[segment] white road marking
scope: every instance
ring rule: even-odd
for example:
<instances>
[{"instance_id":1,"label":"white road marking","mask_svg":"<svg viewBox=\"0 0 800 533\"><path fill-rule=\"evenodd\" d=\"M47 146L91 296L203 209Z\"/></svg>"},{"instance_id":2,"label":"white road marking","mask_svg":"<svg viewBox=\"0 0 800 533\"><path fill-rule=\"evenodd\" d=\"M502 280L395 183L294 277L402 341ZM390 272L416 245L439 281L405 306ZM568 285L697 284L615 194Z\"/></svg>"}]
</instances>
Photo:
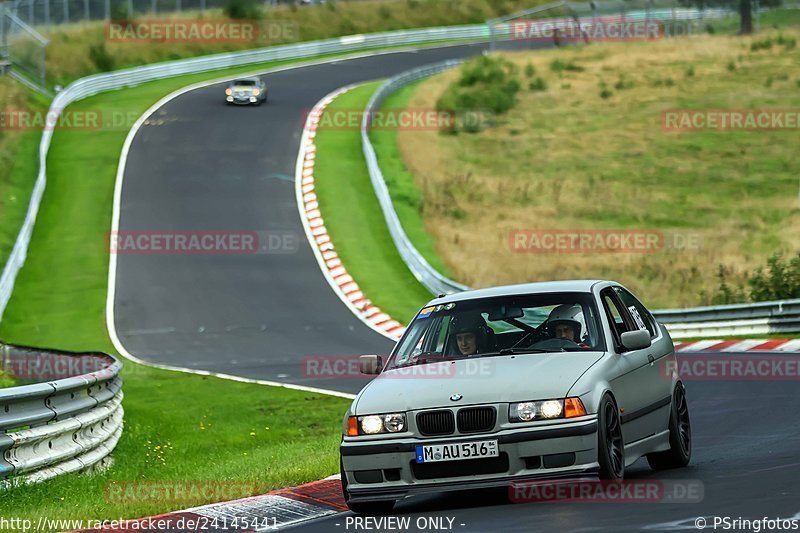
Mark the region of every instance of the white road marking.
<instances>
[{"instance_id":1,"label":"white road marking","mask_svg":"<svg viewBox=\"0 0 800 533\"><path fill-rule=\"evenodd\" d=\"M789 352L794 351L800 351L800 339L796 339L780 345L774 348L775 351Z\"/></svg>"}]
</instances>

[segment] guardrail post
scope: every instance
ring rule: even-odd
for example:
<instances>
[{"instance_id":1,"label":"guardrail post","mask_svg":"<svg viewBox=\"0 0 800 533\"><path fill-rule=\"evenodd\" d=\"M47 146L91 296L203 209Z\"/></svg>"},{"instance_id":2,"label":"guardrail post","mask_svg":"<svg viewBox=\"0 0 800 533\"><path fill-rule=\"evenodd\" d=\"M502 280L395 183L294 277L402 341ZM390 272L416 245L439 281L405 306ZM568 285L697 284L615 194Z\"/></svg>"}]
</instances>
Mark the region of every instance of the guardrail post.
<instances>
[{"instance_id":1,"label":"guardrail post","mask_svg":"<svg viewBox=\"0 0 800 533\"><path fill-rule=\"evenodd\" d=\"M7 23L6 9L4 5L0 5L0 62L4 61L9 56L8 48L8 44L7 31L6 27Z\"/></svg>"}]
</instances>

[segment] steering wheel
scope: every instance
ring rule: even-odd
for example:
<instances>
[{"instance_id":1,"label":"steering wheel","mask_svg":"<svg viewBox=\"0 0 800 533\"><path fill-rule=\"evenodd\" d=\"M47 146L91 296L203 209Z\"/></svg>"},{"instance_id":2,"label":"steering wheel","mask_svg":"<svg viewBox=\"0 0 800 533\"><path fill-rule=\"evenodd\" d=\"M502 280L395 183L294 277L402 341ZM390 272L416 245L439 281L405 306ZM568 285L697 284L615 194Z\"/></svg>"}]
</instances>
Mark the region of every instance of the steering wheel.
<instances>
[{"instance_id":1,"label":"steering wheel","mask_svg":"<svg viewBox=\"0 0 800 533\"><path fill-rule=\"evenodd\" d=\"M549 350L559 350L572 351L579 350L582 348L579 344L569 340L557 338L548 339L536 342L529 346L529 348Z\"/></svg>"}]
</instances>

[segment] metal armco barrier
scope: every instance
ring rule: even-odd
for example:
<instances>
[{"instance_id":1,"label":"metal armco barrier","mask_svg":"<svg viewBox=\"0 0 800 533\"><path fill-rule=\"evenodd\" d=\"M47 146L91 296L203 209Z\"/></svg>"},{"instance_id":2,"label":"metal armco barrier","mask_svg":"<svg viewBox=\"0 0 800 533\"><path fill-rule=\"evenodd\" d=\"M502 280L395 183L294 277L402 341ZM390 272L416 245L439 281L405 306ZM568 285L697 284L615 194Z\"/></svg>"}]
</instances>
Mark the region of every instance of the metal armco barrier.
<instances>
[{"instance_id":1,"label":"metal armco barrier","mask_svg":"<svg viewBox=\"0 0 800 533\"><path fill-rule=\"evenodd\" d=\"M665 325L674 338L693 338L740 335L760 335L776 333L790 333L800 331L800 299L779 301L717 306L701 307L689 309L666 309L652 312L658 321Z\"/></svg>"},{"instance_id":2,"label":"metal armco barrier","mask_svg":"<svg viewBox=\"0 0 800 533\"><path fill-rule=\"evenodd\" d=\"M123 430L122 381L118 374L123 365L115 358L103 353L87 353L83 354L21 347L0 343L0 369L19 381L36 383L0 389L0 488L7 488L19 483L41 482L61 474L78 471L107 464Z\"/></svg>"},{"instance_id":3,"label":"metal armco barrier","mask_svg":"<svg viewBox=\"0 0 800 533\"><path fill-rule=\"evenodd\" d=\"M416 81L436 74L459 65L461 60L451 60L411 70L389 79L374 93L366 107L361 127L362 147L372 184L379 202L391 236L402 258L416 279L433 294L447 294L467 290L468 287L445 277L429 264L415 247L403 229L395 209L373 146L369 139L370 119L381 106L386 97L403 87Z\"/></svg>"}]
</instances>

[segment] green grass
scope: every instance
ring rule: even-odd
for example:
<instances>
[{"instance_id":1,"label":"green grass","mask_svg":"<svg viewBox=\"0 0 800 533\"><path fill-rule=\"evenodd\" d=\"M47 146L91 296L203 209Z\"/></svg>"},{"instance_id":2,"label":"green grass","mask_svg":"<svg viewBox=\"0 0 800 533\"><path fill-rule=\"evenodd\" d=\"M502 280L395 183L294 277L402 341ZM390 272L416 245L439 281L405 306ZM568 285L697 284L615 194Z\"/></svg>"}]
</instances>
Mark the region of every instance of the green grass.
<instances>
[{"instance_id":1,"label":"green grass","mask_svg":"<svg viewBox=\"0 0 800 533\"><path fill-rule=\"evenodd\" d=\"M187 480L254 481L258 486L254 493L318 479L336 472L341 417L349 401L344 399L164 371L126 362L123 372L127 426L114 454L115 464L110 471L96 475L71 475L36 486L22 487L0 496L0 517L115 518L147 515L193 505L164 502L153 504L113 504L105 500L104 487L110 481L145 480ZM112 201L118 159L128 128L89 131L56 130L48 159L48 182L25 267L20 272L13 295L0 326L0 338L8 342L73 350L100 350L115 353L104 326L108 257L105 238L111 223ZM223 75L219 71L160 81L132 88L102 94L74 104L72 110L89 109L109 113L130 113L137 116L169 92L193 82ZM236 69L254 71L267 65ZM155 457L164 455L165 464Z\"/></svg>"},{"instance_id":2,"label":"green grass","mask_svg":"<svg viewBox=\"0 0 800 533\"><path fill-rule=\"evenodd\" d=\"M0 171L0 218L0 265L4 265L15 243L26 214L33 186L36 179L38 167L38 147L41 134L36 131L26 131L20 133L15 139L7 141L8 143L9 165Z\"/></svg>"},{"instance_id":3,"label":"green grass","mask_svg":"<svg viewBox=\"0 0 800 533\"><path fill-rule=\"evenodd\" d=\"M16 381L10 376L2 371L0 371L0 389L10 387L16 386Z\"/></svg>"},{"instance_id":4,"label":"green grass","mask_svg":"<svg viewBox=\"0 0 800 533\"><path fill-rule=\"evenodd\" d=\"M358 128L340 129L320 127L317 131L316 142L315 189L327 229L345 266L369 299L392 317L402 322L408 322L422 305L431 298L430 294L413 276L403 262L389 234L364 161ZM380 82L375 82L361 86L337 98L325 111L363 109Z\"/></svg>"},{"instance_id":5,"label":"green grass","mask_svg":"<svg viewBox=\"0 0 800 533\"><path fill-rule=\"evenodd\" d=\"M0 114L0 181L0 246L0 265L5 264L26 214L33 185L36 179L38 164L38 145L42 133L34 130L16 129L15 112L21 119L22 113L45 109L49 106L42 96L23 87L10 78L0 79L0 92L5 98Z\"/></svg>"},{"instance_id":6,"label":"green grass","mask_svg":"<svg viewBox=\"0 0 800 533\"><path fill-rule=\"evenodd\" d=\"M448 270L435 250L435 243L431 235L425 228L423 218L420 212L423 204L422 193L414 175L408 170L399 151L397 141L398 131L394 129L374 129L370 136L397 214L406 233L417 249L434 268L449 277ZM415 90L417 84L412 84L401 89L387 98L382 105L382 111L389 113L400 111L408 107L409 100Z\"/></svg>"},{"instance_id":7,"label":"green grass","mask_svg":"<svg viewBox=\"0 0 800 533\"><path fill-rule=\"evenodd\" d=\"M608 278L624 283L655 309L710 304L718 286L716 275L720 264L732 270L732 281L740 280L775 252L793 253L799 248L797 190L796 131L716 131L666 132L661 125L662 112L669 109L701 109L796 108L800 103L797 79L786 70L800 58L798 49L783 45L751 52L751 41L780 34L772 30L756 37L708 36L643 43L609 43L558 50L504 54L522 70L530 63L550 81L547 91L521 91L516 109L498 117L497 127L472 135L442 135L432 131L398 137L407 167L427 182L421 211L443 261L459 282L478 287L551 279ZM547 231L557 229L653 231L697 241L697 247L633 254L585 253L522 253L508 244L514 230ZM459 73L451 72L423 81L410 100L410 107L431 107ZM555 60L577 63L584 71L552 73L548 68ZM600 96L601 87L625 85L606 100ZM466 216L454 217L443 205L457 205ZM783 30L784 42L798 35L796 29ZM736 70L727 69L728 62L736 62Z\"/></svg>"},{"instance_id":8,"label":"green grass","mask_svg":"<svg viewBox=\"0 0 800 533\"><path fill-rule=\"evenodd\" d=\"M795 27L800 25L800 10L796 9L776 9L762 12L760 16L760 26L761 30L774 29L780 29L790 27ZM709 25L715 33L721 33L734 34L738 33L740 26L740 20L738 16L735 16L709 22ZM756 20L754 16L753 23L753 28L756 29Z\"/></svg>"}]
</instances>

